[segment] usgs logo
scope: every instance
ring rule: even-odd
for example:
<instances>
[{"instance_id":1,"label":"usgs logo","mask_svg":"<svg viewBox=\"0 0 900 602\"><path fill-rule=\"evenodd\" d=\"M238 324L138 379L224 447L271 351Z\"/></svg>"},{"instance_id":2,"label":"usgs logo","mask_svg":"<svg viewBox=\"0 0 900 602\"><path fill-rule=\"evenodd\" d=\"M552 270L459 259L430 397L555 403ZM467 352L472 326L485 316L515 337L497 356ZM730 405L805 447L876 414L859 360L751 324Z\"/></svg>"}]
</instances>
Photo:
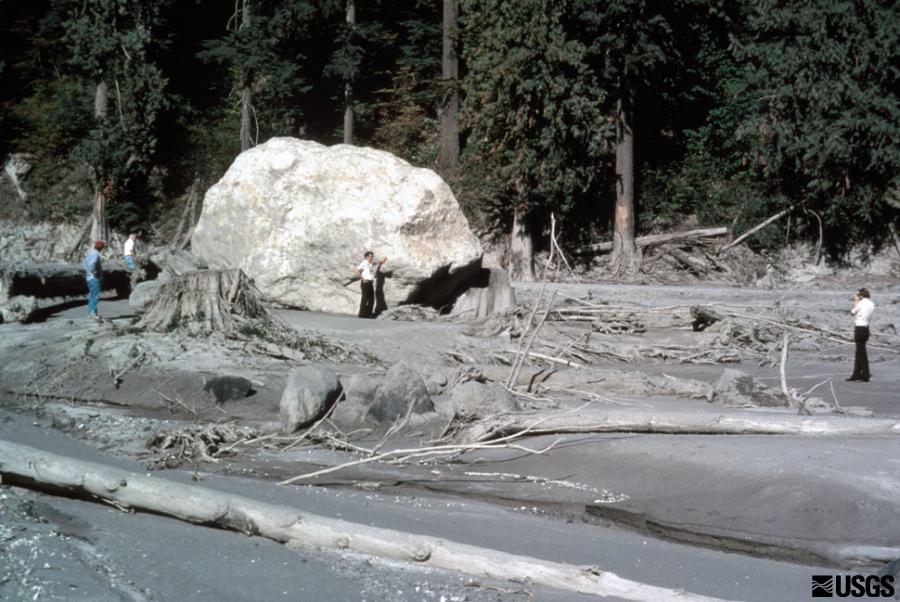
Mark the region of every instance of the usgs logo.
<instances>
[{"instance_id":1,"label":"usgs logo","mask_svg":"<svg viewBox=\"0 0 900 602\"><path fill-rule=\"evenodd\" d=\"M895 595L894 575L865 575L855 574L853 575L813 575L811 585L811 597L832 597L847 598L868 597L872 598L879 597L891 598Z\"/></svg>"}]
</instances>

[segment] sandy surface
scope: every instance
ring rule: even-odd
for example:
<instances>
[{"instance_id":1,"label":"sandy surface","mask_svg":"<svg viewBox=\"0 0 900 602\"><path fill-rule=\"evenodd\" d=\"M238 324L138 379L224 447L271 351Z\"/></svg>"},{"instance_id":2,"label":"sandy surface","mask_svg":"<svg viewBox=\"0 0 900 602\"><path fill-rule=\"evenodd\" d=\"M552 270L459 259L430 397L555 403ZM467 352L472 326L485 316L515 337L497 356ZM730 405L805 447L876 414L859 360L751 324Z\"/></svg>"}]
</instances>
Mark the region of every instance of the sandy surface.
<instances>
[{"instance_id":1,"label":"sandy surface","mask_svg":"<svg viewBox=\"0 0 900 602\"><path fill-rule=\"evenodd\" d=\"M302 508L306 511L569 563L595 565L637 581L730 599L795 600L809 596L809 575L842 569L869 571L900 554L900 436L775 436L657 435L624 433L537 436L522 442L535 449L554 443L547 454L528 454L518 450L476 450L446 462L373 463L336 472L299 486L277 486L277 480L360 457L356 453L307 444L286 452L258 446L240 447L217 463L153 473L185 482L198 475L203 485ZM271 542L146 515L123 513L106 506L3 486L0 490L0 596L4 599L146 599L523 600L522 585L482 582L463 576L323 551L293 551ZM110 322L99 326L85 320L81 307L64 309L42 324L0 326L1 438L142 471L158 465L143 443L155 432L224 421L275 434L281 388L294 361L254 355L239 347L166 341L129 334L130 312L125 301L103 301L100 311ZM686 307L697 302L748 313L770 311L838 332L849 330L847 291L805 287L776 291L720 286L647 286L559 284L544 291L638 311L654 309L646 333L596 336L596 340L620 350L644 348L648 341L701 350L708 340L690 330ZM344 316L282 310L276 315L303 334L324 337L341 345L341 358L311 357L298 363L328 363L341 375L382 373L397 360L412 363L424 376L453 375L458 366L447 351L483 357L516 349L516 339L465 336L468 325L454 322L366 321ZM879 309L870 352L872 383L846 383L854 347L839 340L808 340L798 331L786 370L788 385L802 392L819 383L816 394L831 402L864 408L878 418L900 417L900 361L895 324L900 325L900 293L894 284L872 291ZM605 370L631 370L711 383L727 368L739 368L776 391L780 386L776 346L729 364L694 364L662 359L627 362L596 358L588 368L558 368L568 384ZM604 407L710 412L796 414L796 408L726 409L703 400L603 389L596 383L589 396L543 391L520 400L534 407L565 409L588 403ZM245 375L256 381L252 397L218 406L201 396L204 377L224 373ZM397 435L384 449L421 446L435 429L426 423ZM566 343L579 324L548 323L547 336ZM525 586L539 600L568 600L580 596ZM538 284L516 287L520 304L532 303L540 291ZM119 383L110 378L141 352L153 358L123 372ZM484 375L503 377L508 367L484 364ZM354 439L356 446L373 447L380 434Z\"/></svg>"}]
</instances>

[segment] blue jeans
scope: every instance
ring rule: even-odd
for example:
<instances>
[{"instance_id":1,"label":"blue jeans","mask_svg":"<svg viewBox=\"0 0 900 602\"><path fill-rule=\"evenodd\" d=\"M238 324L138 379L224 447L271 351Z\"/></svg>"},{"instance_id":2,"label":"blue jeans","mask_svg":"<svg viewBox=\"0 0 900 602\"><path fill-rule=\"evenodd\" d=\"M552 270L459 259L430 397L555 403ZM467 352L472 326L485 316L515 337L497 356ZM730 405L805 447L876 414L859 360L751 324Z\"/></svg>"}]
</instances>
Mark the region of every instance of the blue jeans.
<instances>
[{"instance_id":1,"label":"blue jeans","mask_svg":"<svg viewBox=\"0 0 900 602\"><path fill-rule=\"evenodd\" d=\"M129 273L130 272L134 271L137 267L133 256L128 255L124 257L126 269Z\"/></svg>"},{"instance_id":2,"label":"blue jeans","mask_svg":"<svg viewBox=\"0 0 900 602\"><path fill-rule=\"evenodd\" d=\"M100 280L96 278L91 278L87 280L89 292L88 303L88 315L91 316L96 315L100 297L102 285Z\"/></svg>"}]
</instances>

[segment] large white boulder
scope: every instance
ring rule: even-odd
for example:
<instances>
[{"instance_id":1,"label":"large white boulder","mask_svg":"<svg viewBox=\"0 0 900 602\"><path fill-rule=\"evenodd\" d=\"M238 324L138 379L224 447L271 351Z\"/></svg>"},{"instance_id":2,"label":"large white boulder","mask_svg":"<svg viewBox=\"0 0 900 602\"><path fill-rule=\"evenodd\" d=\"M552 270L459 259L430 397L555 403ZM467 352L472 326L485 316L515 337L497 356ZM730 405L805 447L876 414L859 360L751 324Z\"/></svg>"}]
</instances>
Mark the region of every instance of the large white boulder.
<instances>
[{"instance_id":1,"label":"large white boulder","mask_svg":"<svg viewBox=\"0 0 900 602\"><path fill-rule=\"evenodd\" d=\"M202 214L192 238L192 250L214 269L239 268L246 272L268 298L292 306L345 313L356 313L360 301L359 283L347 284L366 250L389 258L384 267L384 300L390 308L401 303L441 304L452 300L479 271L482 250L448 185L433 171L412 166L388 152L346 145L327 147L314 142L288 138L274 138L239 155L222 179L206 192Z\"/></svg>"}]
</instances>

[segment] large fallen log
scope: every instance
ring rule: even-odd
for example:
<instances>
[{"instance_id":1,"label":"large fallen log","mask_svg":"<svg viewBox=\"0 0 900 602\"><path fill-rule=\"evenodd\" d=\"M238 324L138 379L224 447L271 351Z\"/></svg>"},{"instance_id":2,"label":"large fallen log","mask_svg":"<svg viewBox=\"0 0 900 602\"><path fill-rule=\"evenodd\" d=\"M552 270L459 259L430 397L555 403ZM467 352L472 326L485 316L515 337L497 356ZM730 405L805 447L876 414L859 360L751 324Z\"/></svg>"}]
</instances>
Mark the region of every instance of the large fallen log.
<instances>
[{"instance_id":1,"label":"large fallen log","mask_svg":"<svg viewBox=\"0 0 900 602\"><path fill-rule=\"evenodd\" d=\"M81 461L26 446L0 440L0 477L5 483L57 493L76 494L107 502L123 509L152 512L192 523L232 530L296 546L304 545L346 550L490 578L544 586L591 595L642 601L676 600L693 602L712 601L717 599L631 581L595 567L580 567L453 542L445 539L412 534L329 518L214 490L131 472L95 463Z\"/></svg>"},{"instance_id":2,"label":"large fallen log","mask_svg":"<svg viewBox=\"0 0 900 602\"><path fill-rule=\"evenodd\" d=\"M698 229L680 232L642 236L635 239L635 243L636 247L641 248L678 240L686 240L707 237L715 237L727 235L729 231L727 227L716 227L714 228ZM602 242L580 247L573 252L577 255L581 255L600 252L608 252L612 250L613 246L613 242Z\"/></svg>"},{"instance_id":3,"label":"large fallen log","mask_svg":"<svg viewBox=\"0 0 900 602\"><path fill-rule=\"evenodd\" d=\"M40 299L60 299L61 302L74 297L86 297L88 292L83 268L77 264L54 263L44 264L7 264L0 265L0 304L15 296L34 297ZM129 289L129 275L121 265L104 262L103 290L116 290L120 296L127 296Z\"/></svg>"},{"instance_id":4,"label":"large fallen log","mask_svg":"<svg viewBox=\"0 0 900 602\"><path fill-rule=\"evenodd\" d=\"M607 409L587 409L576 412L561 412L557 410L500 415L463 426L454 436L455 441L476 442L488 441L526 430L532 435L550 434L626 432L635 433L735 435L804 435L881 436L900 435L900 420L842 416L802 416L780 412L741 411L721 412L630 409Z\"/></svg>"}]
</instances>

